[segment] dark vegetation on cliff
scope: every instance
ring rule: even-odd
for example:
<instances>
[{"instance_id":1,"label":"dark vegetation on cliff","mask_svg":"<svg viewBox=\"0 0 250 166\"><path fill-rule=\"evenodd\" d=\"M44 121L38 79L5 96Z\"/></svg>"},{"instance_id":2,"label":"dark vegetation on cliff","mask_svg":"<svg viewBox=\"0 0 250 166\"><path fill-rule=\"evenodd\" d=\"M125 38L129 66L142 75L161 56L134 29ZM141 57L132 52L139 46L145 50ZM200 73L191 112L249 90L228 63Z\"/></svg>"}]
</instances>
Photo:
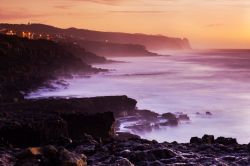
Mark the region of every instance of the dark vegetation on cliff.
<instances>
[{"instance_id":1,"label":"dark vegetation on cliff","mask_svg":"<svg viewBox=\"0 0 250 166\"><path fill-rule=\"evenodd\" d=\"M93 62L101 62L105 61L105 58L99 57L94 54L85 51L85 50L71 44L61 43L63 44L58 44L54 42L46 40L30 40L13 36L0 35L0 101L6 100L13 99L13 97L22 97L21 91L26 92L42 85L46 81L54 78L58 76L68 75L73 73L82 72L98 72L100 69L93 68L86 63Z\"/></svg>"}]
</instances>

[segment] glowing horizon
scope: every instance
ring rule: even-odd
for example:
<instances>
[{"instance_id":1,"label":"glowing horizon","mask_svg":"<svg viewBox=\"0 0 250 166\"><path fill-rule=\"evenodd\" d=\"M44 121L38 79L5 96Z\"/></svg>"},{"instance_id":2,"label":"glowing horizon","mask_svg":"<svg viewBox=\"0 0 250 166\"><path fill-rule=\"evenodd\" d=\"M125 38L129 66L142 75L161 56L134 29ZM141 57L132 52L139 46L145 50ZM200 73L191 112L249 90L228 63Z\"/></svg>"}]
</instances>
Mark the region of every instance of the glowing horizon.
<instances>
[{"instance_id":1,"label":"glowing horizon","mask_svg":"<svg viewBox=\"0 0 250 166\"><path fill-rule=\"evenodd\" d=\"M190 40L191 44L194 48L250 48L250 1L246 0L213 0L209 1L203 0L156 0L152 1L148 0L52 0L35 1L25 0L21 2L17 0L2 0L0 11L0 22L13 23L26 23L30 22L47 24L63 28L72 27L102 31L136 33L155 34L159 34L171 37L186 37Z\"/></svg>"}]
</instances>

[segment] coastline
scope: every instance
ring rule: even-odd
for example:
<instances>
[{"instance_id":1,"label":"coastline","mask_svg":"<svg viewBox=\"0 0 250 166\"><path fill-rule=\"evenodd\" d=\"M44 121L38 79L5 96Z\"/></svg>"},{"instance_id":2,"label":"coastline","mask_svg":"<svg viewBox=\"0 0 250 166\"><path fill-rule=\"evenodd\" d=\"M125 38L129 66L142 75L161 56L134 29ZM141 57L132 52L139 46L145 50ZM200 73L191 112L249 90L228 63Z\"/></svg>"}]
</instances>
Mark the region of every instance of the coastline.
<instances>
[{"instance_id":1,"label":"coastline","mask_svg":"<svg viewBox=\"0 0 250 166\"><path fill-rule=\"evenodd\" d=\"M196 137L192 137L189 143L165 142L159 143L154 140L150 141L133 134L122 132L121 128L126 128L135 132L148 131L159 128L161 126L177 126L180 121L189 121L188 115L182 113L178 114L168 113L160 114L147 110L140 110L136 108L137 101L126 96L107 96L87 98L59 98L25 99L21 91L30 92L31 90L49 82L48 81L55 78L56 74L72 77L72 73L96 73L108 70L97 68L93 68L88 64L83 63L79 58L68 53L62 52L56 44L48 41L35 41L49 46L53 48L44 51L39 50L41 46L33 45L38 49L32 50L36 54L24 54L30 57L41 54L46 55L49 51L51 56L44 59L52 59L55 63L50 65L46 60L36 65L27 61L31 64L28 68L30 71L26 81L29 86L19 87L20 83L19 76L25 73L25 71L13 76L5 73L6 85L10 83L9 78L10 75L13 85L8 88L3 99L0 104L0 165L64 165L68 166L97 165L112 165L116 166L121 165L178 165L249 165L250 161L249 155L250 151L250 144L238 144L236 139L230 138L219 137L215 139L213 135L205 135L201 138ZM46 71L42 77L38 77L39 82L34 82L33 76L41 74L46 68L43 63L48 64L50 68ZM21 61L21 64L17 64L17 70L20 66L25 67L26 61ZM60 58L64 59L63 64L59 65ZM42 67L35 73L37 65ZM58 58L57 51L63 56ZM39 55L34 61L39 62ZM15 55L19 57L19 49ZM24 43L29 41L24 38ZM59 81L58 84L66 85ZM30 49L28 42L27 49ZM107 60L106 63L113 63ZM12 55L9 48L10 53L6 55ZM10 70L7 65L6 70Z\"/></svg>"},{"instance_id":2,"label":"coastline","mask_svg":"<svg viewBox=\"0 0 250 166\"><path fill-rule=\"evenodd\" d=\"M237 143L236 139L220 137L215 140L214 136L206 135L201 138L194 137L190 139L190 143L164 142L159 144L156 140L151 141L139 138L138 136L127 133L115 132L115 117L126 116L139 112L136 109L136 101L126 96L108 96L104 97L82 98L62 99L58 98L26 100L22 102L1 104L0 134L1 136L0 163L4 165L72 165L80 166L85 165L112 165L116 166L121 165L183 165L221 165L226 164L245 165L249 164L250 145L242 145ZM148 117L152 117L153 112L147 112Z\"/></svg>"}]
</instances>

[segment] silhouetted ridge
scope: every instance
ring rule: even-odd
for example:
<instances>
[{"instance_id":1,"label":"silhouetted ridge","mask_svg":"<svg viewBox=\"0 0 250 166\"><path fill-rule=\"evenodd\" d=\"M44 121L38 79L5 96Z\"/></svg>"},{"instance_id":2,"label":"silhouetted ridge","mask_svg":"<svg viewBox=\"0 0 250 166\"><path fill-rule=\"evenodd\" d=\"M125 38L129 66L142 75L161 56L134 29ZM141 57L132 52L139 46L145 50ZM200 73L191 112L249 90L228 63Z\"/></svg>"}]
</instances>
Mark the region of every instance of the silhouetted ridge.
<instances>
[{"instance_id":1,"label":"silhouetted ridge","mask_svg":"<svg viewBox=\"0 0 250 166\"><path fill-rule=\"evenodd\" d=\"M52 26L41 24L27 24L29 25L21 24L0 24L0 28L10 28L21 31L29 30L38 33L45 33L56 34L54 33L60 34L64 34L73 38L77 38L83 40L85 40L107 42L125 44L138 44L143 45L148 49L152 51L153 50L172 49L190 49L191 47L189 42L188 39L184 38L176 38L168 37L160 35L153 35L141 34L135 33L135 34L115 32L103 32L83 29L71 28L65 29L57 28Z\"/></svg>"}]
</instances>

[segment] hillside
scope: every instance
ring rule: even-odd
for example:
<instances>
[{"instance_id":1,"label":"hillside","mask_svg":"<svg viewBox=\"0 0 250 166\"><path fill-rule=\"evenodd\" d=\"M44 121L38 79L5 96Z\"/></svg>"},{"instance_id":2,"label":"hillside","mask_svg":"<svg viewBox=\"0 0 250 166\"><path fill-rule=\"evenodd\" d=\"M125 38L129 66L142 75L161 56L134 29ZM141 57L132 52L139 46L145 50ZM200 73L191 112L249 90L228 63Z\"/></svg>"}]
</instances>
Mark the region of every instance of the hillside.
<instances>
[{"instance_id":1,"label":"hillside","mask_svg":"<svg viewBox=\"0 0 250 166\"><path fill-rule=\"evenodd\" d=\"M95 52L90 50L92 52L90 52L85 49L86 47L83 48L77 44L75 44L71 42L62 42L58 43L59 45L71 53L75 56L81 59L84 63L89 64L100 63L104 63L109 62L105 57L99 56L96 55Z\"/></svg>"},{"instance_id":2,"label":"hillside","mask_svg":"<svg viewBox=\"0 0 250 166\"><path fill-rule=\"evenodd\" d=\"M83 62L80 57L78 57L65 48L58 44L51 41L45 40L31 40L14 36L0 35L0 102L6 100L12 100L13 96L18 98L22 98L21 90L25 92L38 87L47 81L56 77L56 76L67 75L72 73L81 72L96 72L100 70L93 68L89 65Z\"/></svg>"},{"instance_id":3,"label":"hillside","mask_svg":"<svg viewBox=\"0 0 250 166\"><path fill-rule=\"evenodd\" d=\"M80 40L75 40L80 46L85 48L91 52L101 56L107 57L130 56L157 56L158 54L148 51L145 47L145 46L137 44L123 44L107 42L98 41Z\"/></svg>"},{"instance_id":4,"label":"hillside","mask_svg":"<svg viewBox=\"0 0 250 166\"><path fill-rule=\"evenodd\" d=\"M188 39L184 38L175 38L158 35L136 34L125 33L113 32L104 32L73 28L64 29L58 28L52 26L41 24L0 24L0 28L6 28L21 31L30 31L38 33L59 34L69 36L72 38L90 41L97 41L114 43L125 44L137 44L144 45L148 50L153 51L158 50L175 49L179 50L186 49L190 49L191 47L189 42Z\"/></svg>"}]
</instances>

